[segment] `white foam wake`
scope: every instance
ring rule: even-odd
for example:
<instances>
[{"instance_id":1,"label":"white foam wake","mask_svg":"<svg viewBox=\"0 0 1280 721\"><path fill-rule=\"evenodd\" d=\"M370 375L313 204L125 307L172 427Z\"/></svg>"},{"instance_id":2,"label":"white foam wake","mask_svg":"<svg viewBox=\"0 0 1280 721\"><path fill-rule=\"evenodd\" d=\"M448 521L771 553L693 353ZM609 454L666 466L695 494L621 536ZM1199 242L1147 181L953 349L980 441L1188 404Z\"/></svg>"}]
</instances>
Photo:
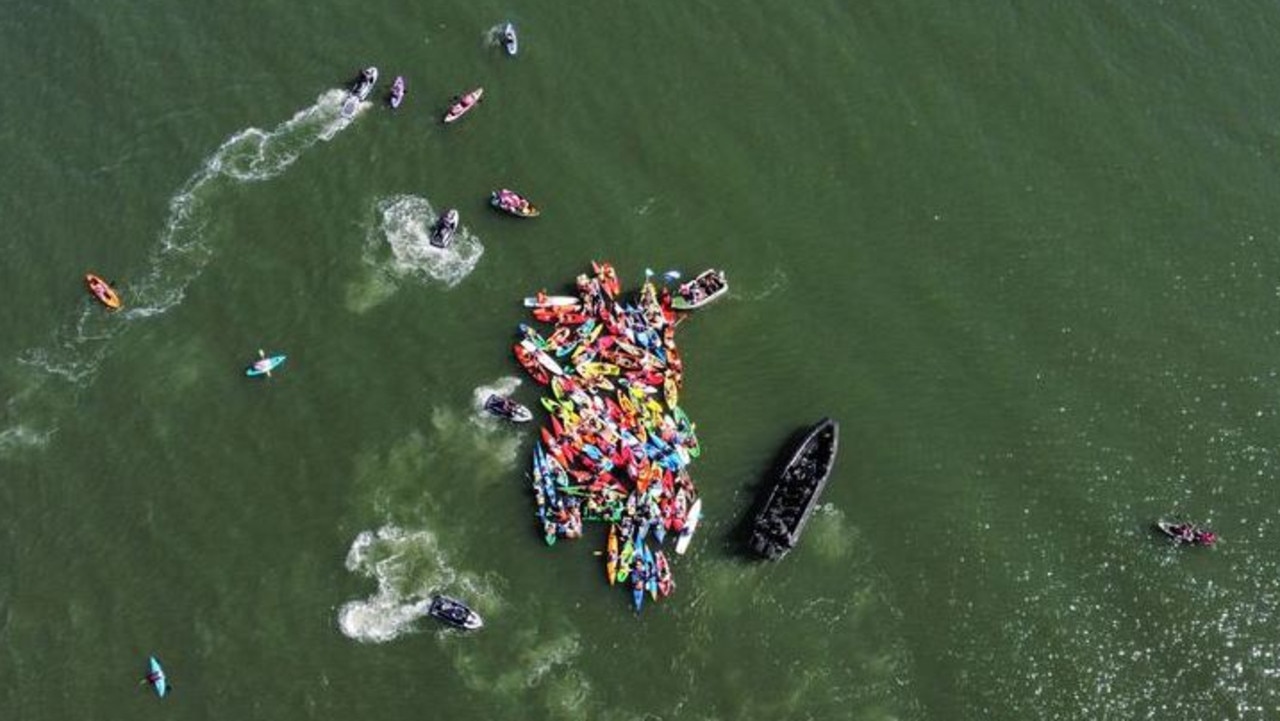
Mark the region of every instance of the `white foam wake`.
<instances>
[{"instance_id":1,"label":"white foam wake","mask_svg":"<svg viewBox=\"0 0 1280 721\"><path fill-rule=\"evenodd\" d=\"M346 556L346 569L377 581L377 591L367 599L349 601L339 609L337 623L343 634L357 641L379 643L390 641L415 629L415 623L426 611L433 593L440 592L461 595L482 614L496 603L495 595L479 578L454 568L434 534L425 529L410 531L390 524L375 531L359 533Z\"/></svg>"},{"instance_id":2,"label":"white foam wake","mask_svg":"<svg viewBox=\"0 0 1280 721\"><path fill-rule=\"evenodd\" d=\"M132 276L140 280L121 286L127 309L117 314L105 313L87 298L78 316L55 329L47 346L28 349L19 354L16 362L83 388L90 382L110 348L110 341L132 322L161 314L182 302L187 286L199 276L214 254L214 247L206 242L206 227L214 216L209 210L221 189L243 183L266 181L280 175L314 144L331 139L354 121L339 114L345 91L333 89L319 95L314 104L297 112L294 116L269 131L251 127L231 135L205 161L170 200L168 217L145 270ZM29 393L25 403L42 394Z\"/></svg>"},{"instance_id":3,"label":"white foam wake","mask_svg":"<svg viewBox=\"0 0 1280 721\"><path fill-rule=\"evenodd\" d=\"M465 225L460 225L450 246L444 250L429 243L429 231L439 215L427 199L411 195L400 195L380 199L376 204L381 223L369 233L366 243L365 261L372 265L384 266L397 276L412 276L441 282L450 287L455 286L474 270L485 250L479 239L468 231ZM383 248L390 250L389 258L384 255Z\"/></svg>"}]
</instances>

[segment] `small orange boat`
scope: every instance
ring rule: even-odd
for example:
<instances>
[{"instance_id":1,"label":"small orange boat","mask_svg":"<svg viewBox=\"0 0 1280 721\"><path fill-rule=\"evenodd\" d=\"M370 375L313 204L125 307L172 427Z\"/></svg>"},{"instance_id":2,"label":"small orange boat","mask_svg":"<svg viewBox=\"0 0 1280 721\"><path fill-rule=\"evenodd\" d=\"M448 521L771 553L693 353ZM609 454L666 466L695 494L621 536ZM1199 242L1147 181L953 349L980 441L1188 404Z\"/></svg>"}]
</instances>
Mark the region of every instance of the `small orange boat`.
<instances>
[{"instance_id":1,"label":"small orange boat","mask_svg":"<svg viewBox=\"0 0 1280 721\"><path fill-rule=\"evenodd\" d=\"M123 304L119 296L113 288L102 278L92 273L87 273L85 279L88 289L95 298L110 310L118 310L122 308Z\"/></svg>"}]
</instances>

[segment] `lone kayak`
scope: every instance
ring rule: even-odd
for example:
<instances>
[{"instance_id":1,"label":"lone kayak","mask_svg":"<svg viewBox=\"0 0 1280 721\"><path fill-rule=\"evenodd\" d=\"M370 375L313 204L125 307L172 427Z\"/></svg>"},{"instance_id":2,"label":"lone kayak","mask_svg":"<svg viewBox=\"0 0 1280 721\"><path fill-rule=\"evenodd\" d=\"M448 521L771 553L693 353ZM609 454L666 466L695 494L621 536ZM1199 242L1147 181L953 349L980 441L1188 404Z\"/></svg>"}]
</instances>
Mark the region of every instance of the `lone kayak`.
<instances>
[{"instance_id":1,"label":"lone kayak","mask_svg":"<svg viewBox=\"0 0 1280 721\"><path fill-rule=\"evenodd\" d=\"M540 215L540 211L536 206L516 192L505 188L492 192L490 202L491 206L497 209L522 218L532 218Z\"/></svg>"},{"instance_id":2,"label":"lone kayak","mask_svg":"<svg viewBox=\"0 0 1280 721\"><path fill-rule=\"evenodd\" d=\"M391 87L388 101L391 108L395 109L400 107L403 101L405 93L405 79L401 76L397 76L394 81Z\"/></svg>"},{"instance_id":3,"label":"lone kayak","mask_svg":"<svg viewBox=\"0 0 1280 721\"><path fill-rule=\"evenodd\" d=\"M102 278L92 273L88 273L85 277L86 284L91 294L101 303L109 309L114 311L121 309L123 305L121 299L113 288Z\"/></svg>"},{"instance_id":4,"label":"lone kayak","mask_svg":"<svg viewBox=\"0 0 1280 721\"><path fill-rule=\"evenodd\" d=\"M267 356L260 348L259 353L259 359L253 362L245 371L245 375L250 377L265 376L270 376L272 371L284 363L288 356L283 355Z\"/></svg>"},{"instance_id":5,"label":"lone kayak","mask_svg":"<svg viewBox=\"0 0 1280 721\"><path fill-rule=\"evenodd\" d=\"M167 681L167 677L161 665L154 655L149 658L149 671L144 680L153 688L158 697L163 698L166 696L169 688Z\"/></svg>"},{"instance_id":6,"label":"lone kayak","mask_svg":"<svg viewBox=\"0 0 1280 721\"><path fill-rule=\"evenodd\" d=\"M479 87L456 99L443 117L443 123L451 123L460 118L474 108L483 97L484 89Z\"/></svg>"}]
</instances>

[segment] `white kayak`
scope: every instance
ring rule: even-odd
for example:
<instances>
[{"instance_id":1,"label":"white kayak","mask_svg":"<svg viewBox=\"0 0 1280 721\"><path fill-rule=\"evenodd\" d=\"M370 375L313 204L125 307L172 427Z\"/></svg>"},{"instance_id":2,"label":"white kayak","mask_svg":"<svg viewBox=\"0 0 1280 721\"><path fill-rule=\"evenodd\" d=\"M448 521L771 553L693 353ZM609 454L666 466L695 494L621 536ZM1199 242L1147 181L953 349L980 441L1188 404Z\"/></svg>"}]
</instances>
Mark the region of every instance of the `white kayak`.
<instances>
[{"instance_id":1,"label":"white kayak","mask_svg":"<svg viewBox=\"0 0 1280 721\"><path fill-rule=\"evenodd\" d=\"M555 375L564 375L564 370L553 358L529 339L524 339L519 344L534 357L538 362L542 366Z\"/></svg>"},{"instance_id":2,"label":"white kayak","mask_svg":"<svg viewBox=\"0 0 1280 721\"><path fill-rule=\"evenodd\" d=\"M701 500L699 497L689 509L685 526L681 531L677 540L676 547L677 554L683 555L686 551L696 530L701 518Z\"/></svg>"},{"instance_id":3,"label":"white kayak","mask_svg":"<svg viewBox=\"0 0 1280 721\"><path fill-rule=\"evenodd\" d=\"M577 297L560 295L546 295L541 293L536 296L523 298L523 304L525 308L571 307L579 306L581 302Z\"/></svg>"}]
</instances>

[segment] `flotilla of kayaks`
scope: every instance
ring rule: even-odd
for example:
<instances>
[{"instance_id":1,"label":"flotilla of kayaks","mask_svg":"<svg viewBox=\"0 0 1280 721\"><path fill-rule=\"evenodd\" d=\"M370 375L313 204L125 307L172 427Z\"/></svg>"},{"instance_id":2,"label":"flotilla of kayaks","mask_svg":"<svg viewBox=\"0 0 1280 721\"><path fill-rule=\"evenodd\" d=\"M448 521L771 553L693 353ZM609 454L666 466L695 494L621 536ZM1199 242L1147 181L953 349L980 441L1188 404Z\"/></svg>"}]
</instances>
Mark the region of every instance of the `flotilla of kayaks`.
<instances>
[{"instance_id":1,"label":"flotilla of kayaks","mask_svg":"<svg viewBox=\"0 0 1280 721\"><path fill-rule=\"evenodd\" d=\"M533 450L532 481L539 532L547 544L582 535L584 520L610 524L604 554L606 580L629 587L637 612L646 600L669 596L675 585L663 544L669 534L676 537L676 553L685 553L701 518L702 504L687 468L701 452L694 425L677 404L683 368L673 336L678 319L671 292L646 280L635 299L623 298L615 269L608 263L592 263L592 275L582 274L576 279L577 296L550 296L544 291L523 300L537 321L554 325L548 336L521 322L512 353L531 378L551 391L540 400L549 417Z\"/></svg>"}]
</instances>

